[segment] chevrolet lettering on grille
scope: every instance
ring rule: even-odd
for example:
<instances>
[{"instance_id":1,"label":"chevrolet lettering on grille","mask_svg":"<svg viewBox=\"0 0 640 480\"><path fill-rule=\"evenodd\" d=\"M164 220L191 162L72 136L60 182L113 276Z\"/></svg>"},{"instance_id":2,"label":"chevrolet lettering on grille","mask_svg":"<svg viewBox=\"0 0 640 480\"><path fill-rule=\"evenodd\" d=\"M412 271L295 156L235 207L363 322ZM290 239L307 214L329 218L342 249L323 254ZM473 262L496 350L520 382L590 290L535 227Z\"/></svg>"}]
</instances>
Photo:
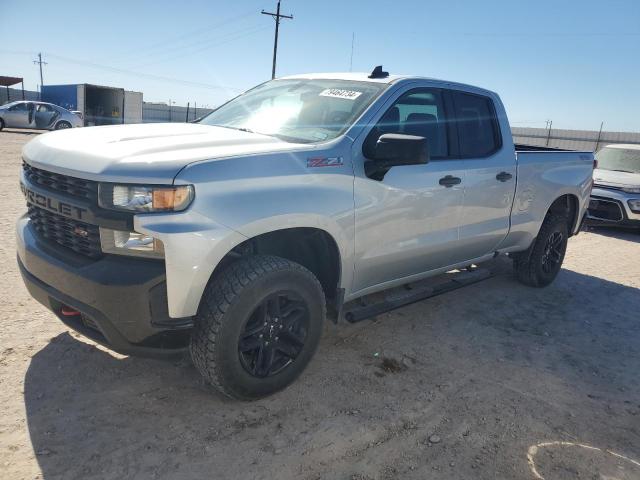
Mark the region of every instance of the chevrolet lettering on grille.
<instances>
[{"instance_id":1,"label":"chevrolet lettering on grille","mask_svg":"<svg viewBox=\"0 0 640 480\"><path fill-rule=\"evenodd\" d=\"M83 216L89 211L87 209L58 200L47 196L39 192L33 191L21 183L21 189L28 203L58 214L75 219L82 220L85 218Z\"/></svg>"}]
</instances>

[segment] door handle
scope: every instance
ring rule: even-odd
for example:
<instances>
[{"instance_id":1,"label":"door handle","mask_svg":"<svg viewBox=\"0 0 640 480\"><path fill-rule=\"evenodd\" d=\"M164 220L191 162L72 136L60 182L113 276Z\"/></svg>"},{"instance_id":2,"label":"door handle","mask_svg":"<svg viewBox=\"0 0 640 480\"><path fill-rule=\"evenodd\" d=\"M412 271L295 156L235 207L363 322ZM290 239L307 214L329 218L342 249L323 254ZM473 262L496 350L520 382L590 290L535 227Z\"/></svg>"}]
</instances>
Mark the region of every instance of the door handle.
<instances>
[{"instance_id":1,"label":"door handle","mask_svg":"<svg viewBox=\"0 0 640 480\"><path fill-rule=\"evenodd\" d=\"M446 176L439 179L439 184L448 188L452 187L461 183L462 182L461 178L452 176L453 175L446 175Z\"/></svg>"},{"instance_id":2,"label":"door handle","mask_svg":"<svg viewBox=\"0 0 640 480\"><path fill-rule=\"evenodd\" d=\"M502 171L504 172L501 172L496 175L496 179L501 182L505 182L511 179L513 176L512 174Z\"/></svg>"}]
</instances>

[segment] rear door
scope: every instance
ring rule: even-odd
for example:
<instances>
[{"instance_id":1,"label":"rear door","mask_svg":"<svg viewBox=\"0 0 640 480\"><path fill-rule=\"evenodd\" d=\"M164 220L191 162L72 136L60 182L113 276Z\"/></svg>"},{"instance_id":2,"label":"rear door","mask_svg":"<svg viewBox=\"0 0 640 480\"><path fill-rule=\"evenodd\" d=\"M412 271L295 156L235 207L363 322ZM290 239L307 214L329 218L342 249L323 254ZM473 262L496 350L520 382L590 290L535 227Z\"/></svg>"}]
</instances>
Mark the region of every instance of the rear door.
<instances>
[{"instance_id":1,"label":"rear door","mask_svg":"<svg viewBox=\"0 0 640 480\"><path fill-rule=\"evenodd\" d=\"M45 129L49 127L53 121L58 115L57 111L50 105L46 104L35 104L35 128L40 129Z\"/></svg>"},{"instance_id":2,"label":"rear door","mask_svg":"<svg viewBox=\"0 0 640 480\"><path fill-rule=\"evenodd\" d=\"M493 252L508 233L510 225L510 216L516 185L516 158L511 139L510 131L501 131L501 126L508 125L505 118L500 121L494 101L492 97L460 90L452 90L452 96L460 158L465 160L466 171L464 200L460 230L459 249L465 260L474 259Z\"/></svg>"}]
</instances>

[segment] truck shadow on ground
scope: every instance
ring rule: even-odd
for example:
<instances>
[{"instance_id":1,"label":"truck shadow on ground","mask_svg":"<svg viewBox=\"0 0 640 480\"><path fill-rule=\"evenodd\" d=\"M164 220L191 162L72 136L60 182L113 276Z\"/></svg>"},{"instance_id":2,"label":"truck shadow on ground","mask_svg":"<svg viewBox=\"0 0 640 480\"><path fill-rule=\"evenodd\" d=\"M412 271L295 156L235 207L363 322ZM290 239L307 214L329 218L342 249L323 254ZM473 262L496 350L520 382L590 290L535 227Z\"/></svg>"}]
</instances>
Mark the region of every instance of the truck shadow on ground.
<instances>
[{"instance_id":1,"label":"truck shadow on ground","mask_svg":"<svg viewBox=\"0 0 640 480\"><path fill-rule=\"evenodd\" d=\"M327 329L317 356L301 379L285 391L258 402L244 403L223 399L204 385L189 361L171 362L117 357L63 332L33 356L26 375L24 396L29 435L44 478L275 478L346 478L363 470L375 478L391 462L398 478L410 478L441 464L451 474L441 478L530 478L525 453L528 445L570 432L584 440L623 452L640 441L639 323L640 293L637 289L563 269L556 283L547 289L532 289L518 285L507 273L483 283L406 307L368 323ZM377 352L386 352L405 365L398 374L379 369ZM434 430L443 438L444 450L421 446L419 437ZM396 433L398 418L407 418Z\"/></svg>"},{"instance_id":2,"label":"truck shadow on ground","mask_svg":"<svg viewBox=\"0 0 640 480\"><path fill-rule=\"evenodd\" d=\"M640 228L633 229L631 228L615 228L596 226L590 226L586 228L588 232L604 236L611 238L615 238L636 243L640 243Z\"/></svg>"}]
</instances>

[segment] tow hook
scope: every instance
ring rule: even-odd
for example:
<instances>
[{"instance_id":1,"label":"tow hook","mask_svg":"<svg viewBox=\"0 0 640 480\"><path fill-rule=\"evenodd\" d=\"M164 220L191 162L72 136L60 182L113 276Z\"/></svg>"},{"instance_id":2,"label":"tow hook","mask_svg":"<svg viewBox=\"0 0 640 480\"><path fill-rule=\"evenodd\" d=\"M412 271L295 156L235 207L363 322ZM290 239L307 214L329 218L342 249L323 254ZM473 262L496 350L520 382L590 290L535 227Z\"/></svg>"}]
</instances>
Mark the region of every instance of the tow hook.
<instances>
[{"instance_id":1,"label":"tow hook","mask_svg":"<svg viewBox=\"0 0 640 480\"><path fill-rule=\"evenodd\" d=\"M66 317L77 316L81 315L81 312L78 311L72 308L65 305L61 307L61 314Z\"/></svg>"}]
</instances>

